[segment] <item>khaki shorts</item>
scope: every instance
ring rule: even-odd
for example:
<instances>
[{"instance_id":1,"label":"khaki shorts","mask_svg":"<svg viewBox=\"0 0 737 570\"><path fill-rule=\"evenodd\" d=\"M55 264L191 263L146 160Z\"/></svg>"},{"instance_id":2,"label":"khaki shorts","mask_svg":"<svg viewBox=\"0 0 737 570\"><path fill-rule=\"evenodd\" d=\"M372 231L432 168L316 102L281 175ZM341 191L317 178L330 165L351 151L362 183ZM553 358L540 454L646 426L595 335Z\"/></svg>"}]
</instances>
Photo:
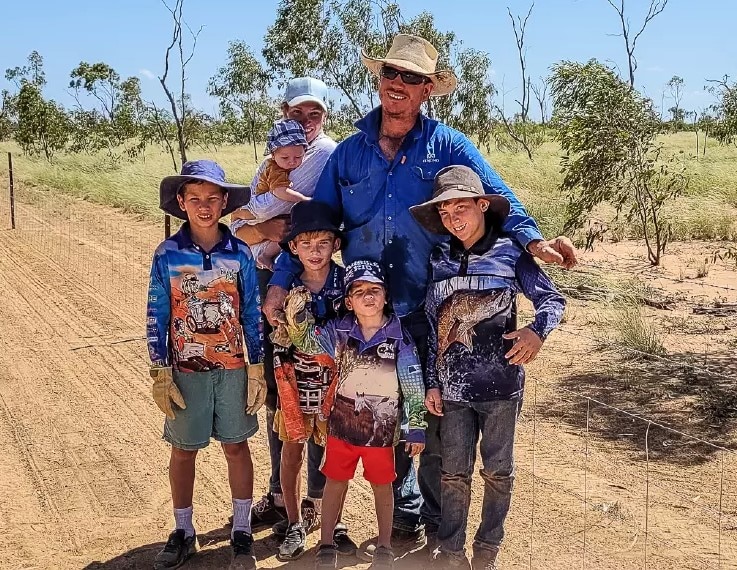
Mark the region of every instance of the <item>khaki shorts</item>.
<instances>
[{"instance_id":1,"label":"khaki shorts","mask_svg":"<svg viewBox=\"0 0 737 570\"><path fill-rule=\"evenodd\" d=\"M315 442L319 445L324 446L327 438L327 421L319 419L318 414L310 413L303 413L303 417L306 436L303 440L290 439L287 433L285 422L281 410L276 409L273 425L273 430L278 433L280 441L290 443L303 443L307 441L312 437Z\"/></svg>"}]
</instances>

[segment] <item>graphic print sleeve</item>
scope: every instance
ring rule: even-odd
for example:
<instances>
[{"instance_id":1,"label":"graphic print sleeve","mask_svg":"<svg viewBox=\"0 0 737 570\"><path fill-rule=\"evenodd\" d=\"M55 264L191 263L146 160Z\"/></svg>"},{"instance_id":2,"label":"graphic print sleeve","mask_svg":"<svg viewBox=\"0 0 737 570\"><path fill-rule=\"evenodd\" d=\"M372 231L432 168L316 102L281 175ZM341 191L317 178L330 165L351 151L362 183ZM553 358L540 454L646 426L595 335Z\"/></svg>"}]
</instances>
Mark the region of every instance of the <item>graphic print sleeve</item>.
<instances>
[{"instance_id":1,"label":"graphic print sleeve","mask_svg":"<svg viewBox=\"0 0 737 570\"><path fill-rule=\"evenodd\" d=\"M248 355L249 363L254 364L261 363L263 358L262 348L263 338L263 329L258 287L253 257L244 251L240 254L240 267L238 275L238 283L240 299L240 308L239 320L244 332L245 342Z\"/></svg>"},{"instance_id":2,"label":"graphic print sleeve","mask_svg":"<svg viewBox=\"0 0 737 570\"><path fill-rule=\"evenodd\" d=\"M168 341L171 316L170 281L164 246L159 246L154 254L151 267L147 306L147 345L152 366L171 366Z\"/></svg>"},{"instance_id":3,"label":"graphic print sleeve","mask_svg":"<svg viewBox=\"0 0 737 570\"><path fill-rule=\"evenodd\" d=\"M288 318L286 328L292 344L299 350L307 354L313 355L318 354L326 354L333 358L335 357L337 341L337 333L334 320L329 321L322 326L315 325L314 318L311 314L308 309L305 309L301 321L293 320Z\"/></svg>"},{"instance_id":4,"label":"graphic print sleeve","mask_svg":"<svg viewBox=\"0 0 737 570\"><path fill-rule=\"evenodd\" d=\"M403 412L408 421L409 427L406 440L410 443L425 443L425 431L427 424L425 417L427 410L424 404L425 386L423 379L422 368L414 341L405 333L405 338L399 342L399 351L397 361L397 374L401 391L403 396Z\"/></svg>"},{"instance_id":5,"label":"graphic print sleeve","mask_svg":"<svg viewBox=\"0 0 737 570\"><path fill-rule=\"evenodd\" d=\"M535 311L535 320L528 326L543 340L560 324L566 304L565 298L560 293L548 276L535 262L529 253L523 252L516 264L516 279L524 294L533 304Z\"/></svg>"},{"instance_id":6,"label":"graphic print sleeve","mask_svg":"<svg viewBox=\"0 0 737 570\"><path fill-rule=\"evenodd\" d=\"M437 327L437 314L438 304L436 299L435 284L431 283L428 288L425 304L425 310L429 325L427 367L425 373L425 389L441 388L436 367L437 359L438 342Z\"/></svg>"}]
</instances>

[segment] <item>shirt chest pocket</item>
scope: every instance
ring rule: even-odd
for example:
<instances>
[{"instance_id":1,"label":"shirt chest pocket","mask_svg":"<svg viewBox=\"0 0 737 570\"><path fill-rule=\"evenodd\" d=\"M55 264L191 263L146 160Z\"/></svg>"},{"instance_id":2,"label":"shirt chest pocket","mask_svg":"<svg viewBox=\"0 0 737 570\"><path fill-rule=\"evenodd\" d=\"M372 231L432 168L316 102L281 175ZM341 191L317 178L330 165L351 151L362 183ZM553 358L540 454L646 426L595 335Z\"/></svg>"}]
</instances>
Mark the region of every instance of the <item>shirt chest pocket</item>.
<instances>
[{"instance_id":1,"label":"shirt chest pocket","mask_svg":"<svg viewBox=\"0 0 737 570\"><path fill-rule=\"evenodd\" d=\"M416 165L410 166L409 183L399 194L404 206L408 208L415 205L429 200L432 196L434 179L439 168L427 168Z\"/></svg>"},{"instance_id":2,"label":"shirt chest pocket","mask_svg":"<svg viewBox=\"0 0 737 570\"><path fill-rule=\"evenodd\" d=\"M355 183L345 180L340 180L339 185L343 210L343 220L347 231L351 230L364 225L368 223L379 208L378 197L380 193L380 188L378 182L372 179L375 178L370 175Z\"/></svg>"}]
</instances>

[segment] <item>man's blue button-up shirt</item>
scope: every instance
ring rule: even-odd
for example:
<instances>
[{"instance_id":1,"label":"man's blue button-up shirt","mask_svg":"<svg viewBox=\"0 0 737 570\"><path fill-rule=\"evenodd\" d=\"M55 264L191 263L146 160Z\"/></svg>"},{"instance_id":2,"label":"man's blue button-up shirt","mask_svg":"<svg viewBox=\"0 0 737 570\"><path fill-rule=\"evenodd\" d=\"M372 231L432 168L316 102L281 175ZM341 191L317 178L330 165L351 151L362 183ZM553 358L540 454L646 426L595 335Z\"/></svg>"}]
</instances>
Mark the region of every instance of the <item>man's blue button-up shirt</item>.
<instances>
[{"instance_id":1,"label":"man's blue button-up shirt","mask_svg":"<svg viewBox=\"0 0 737 570\"><path fill-rule=\"evenodd\" d=\"M525 247L533 240L542 239L540 230L516 197L468 138L460 132L422 114L408 134L394 160L389 162L378 145L382 110L379 106L355 124L360 131L341 142L330 157L317 184L314 199L331 205L341 216L347 241L343 250L343 259L346 264L358 259L372 259L382 263L387 273L389 294L396 314L403 316L420 308L424 301L429 279L429 258L432 248L448 237L426 232L412 217L409 207L431 199L434 176L442 168L451 165L466 165L478 173L487 193L503 194L511 202L511 211L503 228ZM270 284L289 289L293 276L301 271L299 262L294 256L280 255Z\"/></svg>"}]
</instances>

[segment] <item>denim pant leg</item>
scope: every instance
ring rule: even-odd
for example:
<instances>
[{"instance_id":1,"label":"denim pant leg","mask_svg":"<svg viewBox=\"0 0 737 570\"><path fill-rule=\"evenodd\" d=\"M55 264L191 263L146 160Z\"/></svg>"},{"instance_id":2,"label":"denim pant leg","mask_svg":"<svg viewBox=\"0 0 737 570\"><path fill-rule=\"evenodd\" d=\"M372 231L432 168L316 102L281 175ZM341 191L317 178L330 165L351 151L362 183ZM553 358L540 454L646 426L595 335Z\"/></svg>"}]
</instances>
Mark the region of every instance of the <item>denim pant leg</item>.
<instances>
[{"instance_id":1,"label":"denim pant leg","mask_svg":"<svg viewBox=\"0 0 737 570\"><path fill-rule=\"evenodd\" d=\"M271 474L269 480L269 492L280 494L282 493L280 478L280 467L282 446L283 444L279 438L278 433L273 430L275 412L267 408L266 415L266 426L271 467Z\"/></svg>"},{"instance_id":2,"label":"denim pant leg","mask_svg":"<svg viewBox=\"0 0 737 570\"><path fill-rule=\"evenodd\" d=\"M422 505L420 510L421 520L428 531L436 531L440 525L441 517L441 466L442 462L441 449L441 418L427 413L426 418L428 425L426 432L426 446L420 456L418 475L419 488L422 498Z\"/></svg>"},{"instance_id":3,"label":"denim pant leg","mask_svg":"<svg viewBox=\"0 0 737 570\"><path fill-rule=\"evenodd\" d=\"M481 436L480 450L483 466L480 473L484 483L484 492L481 523L474 538L473 549L497 550L501 544L504 536L504 522L510 507L514 477L514 466L513 451L516 423L520 401L503 400L472 404L478 413Z\"/></svg>"},{"instance_id":4,"label":"denim pant leg","mask_svg":"<svg viewBox=\"0 0 737 570\"><path fill-rule=\"evenodd\" d=\"M392 485L394 498L393 528L399 530L413 532L420 527L420 508L422 500L417 482L415 466L405 449L405 442L401 441L394 449L395 457L395 471L397 475Z\"/></svg>"},{"instance_id":5,"label":"denim pant leg","mask_svg":"<svg viewBox=\"0 0 737 570\"><path fill-rule=\"evenodd\" d=\"M444 401L443 410L444 414L441 419L442 457L441 497L442 517L438 531L438 544L442 551L453 553L463 552L466 539L466 529L471 497L471 483L476 455L476 444L478 440L479 426L478 416L471 404Z\"/></svg>"},{"instance_id":6,"label":"denim pant leg","mask_svg":"<svg viewBox=\"0 0 737 570\"><path fill-rule=\"evenodd\" d=\"M326 480L325 476L320 469L324 454L324 447L317 444L311 437L307 444L307 493L310 498L318 499L322 499Z\"/></svg>"}]
</instances>

